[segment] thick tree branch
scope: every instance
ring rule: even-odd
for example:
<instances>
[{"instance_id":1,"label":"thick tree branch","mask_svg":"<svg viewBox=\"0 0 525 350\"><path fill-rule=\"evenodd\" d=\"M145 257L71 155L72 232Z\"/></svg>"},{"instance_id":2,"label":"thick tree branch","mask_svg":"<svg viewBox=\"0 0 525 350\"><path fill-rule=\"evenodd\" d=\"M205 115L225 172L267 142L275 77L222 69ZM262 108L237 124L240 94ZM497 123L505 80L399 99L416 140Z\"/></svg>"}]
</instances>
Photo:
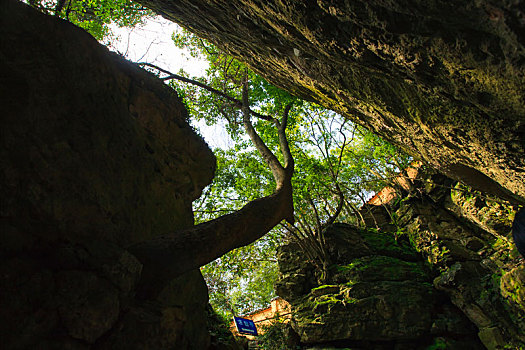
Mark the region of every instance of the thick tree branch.
<instances>
[{"instance_id":1,"label":"thick tree branch","mask_svg":"<svg viewBox=\"0 0 525 350\"><path fill-rule=\"evenodd\" d=\"M344 202L344 194L341 189L337 182L335 184L338 197L339 197L338 205L335 211L329 218L324 225L325 227L330 225L334 223L337 218L340 214L343 208Z\"/></svg>"},{"instance_id":2,"label":"thick tree branch","mask_svg":"<svg viewBox=\"0 0 525 350\"><path fill-rule=\"evenodd\" d=\"M255 146L269 167L276 182L278 190L282 185L285 180L286 182L287 172L283 166L282 166L277 158L266 145L256 132L250 120L247 81L243 85L242 97L243 95L243 123L246 131ZM276 123L280 131L281 126Z\"/></svg>"},{"instance_id":3,"label":"thick tree branch","mask_svg":"<svg viewBox=\"0 0 525 350\"><path fill-rule=\"evenodd\" d=\"M288 141L286 137L285 130L287 126L288 116L292 106L291 102L285 108L282 119L280 125L276 123L278 127L278 134L280 145L282 155L283 153L284 165L285 169L291 168L292 170L294 167L294 162L290 149Z\"/></svg>"},{"instance_id":4,"label":"thick tree branch","mask_svg":"<svg viewBox=\"0 0 525 350\"><path fill-rule=\"evenodd\" d=\"M251 243L264 235L285 218L285 214L289 212L291 197L291 189L283 187L281 190L269 196L249 202L238 211L198 225L188 229L180 231L129 247L129 251L136 256L143 265L143 280L144 294L150 296L161 289L168 281L186 272L204 265L223 255L231 250Z\"/></svg>"}]
</instances>

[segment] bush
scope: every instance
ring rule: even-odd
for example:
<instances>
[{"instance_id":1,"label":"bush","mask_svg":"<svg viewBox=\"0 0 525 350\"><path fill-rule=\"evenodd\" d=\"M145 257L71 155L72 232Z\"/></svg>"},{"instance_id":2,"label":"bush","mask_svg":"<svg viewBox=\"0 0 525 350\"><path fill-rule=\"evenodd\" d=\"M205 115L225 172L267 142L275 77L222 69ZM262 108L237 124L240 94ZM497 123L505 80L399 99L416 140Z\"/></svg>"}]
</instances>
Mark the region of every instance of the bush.
<instances>
[{"instance_id":1,"label":"bush","mask_svg":"<svg viewBox=\"0 0 525 350\"><path fill-rule=\"evenodd\" d=\"M285 323L285 322L277 319L267 326L263 326L263 330L262 334L258 337L258 344L261 349L270 350L293 350L298 349L296 336L289 323Z\"/></svg>"}]
</instances>

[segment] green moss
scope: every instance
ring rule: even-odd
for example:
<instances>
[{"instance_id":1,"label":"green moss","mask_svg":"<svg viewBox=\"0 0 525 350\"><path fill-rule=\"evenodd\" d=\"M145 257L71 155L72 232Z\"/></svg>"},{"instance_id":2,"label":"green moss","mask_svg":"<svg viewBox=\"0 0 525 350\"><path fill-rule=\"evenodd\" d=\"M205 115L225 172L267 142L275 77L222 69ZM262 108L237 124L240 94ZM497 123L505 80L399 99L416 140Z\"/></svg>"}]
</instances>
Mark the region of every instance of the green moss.
<instances>
[{"instance_id":1,"label":"green moss","mask_svg":"<svg viewBox=\"0 0 525 350\"><path fill-rule=\"evenodd\" d=\"M371 256L353 260L350 264L338 267L339 272L351 280L372 281L380 281L378 280L389 281L415 280L424 281L428 279L428 278L422 267L419 263L404 261L396 258L385 256Z\"/></svg>"},{"instance_id":2,"label":"green moss","mask_svg":"<svg viewBox=\"0 0 525 350\"><path fill-rule=\"evenodd\" d=\"M495 287L498 288L502 296L505 297L508 302L511 301L519 308L523 311L525 311L525 288L523 284L523 278L520 272L520 268L517 268L512 271L502 274L495 274L492 282Z\"/></svg>"},{"instance_id":3,"label":"green moss","mask_svg":"<svg viewBox=\"0 0 525 350\"><path fill-rule=\"evenodd\" d=\"M362 230L361 235L365 240L368 246L379 253L391 256L408 257L416 257L417 253L413 246L406 242L396 241L394 234L389 232L384 233L378 232L375 230L370 229L366 230ZM407 233L403 230L396 233L398 237L405 235Z\"/></svg>"},{"instance_id":4,"label":"green moss","mask_svg":"<svg viewBox=\"0 0 525 350\"><path fill-rule=\"evenodd\" d=\"M342 300L338 298L338 295L330 294L328 295L324 295L314 298L313 301L314 305L334 304L342 302L340 301Z\"/></svg>"},{"instance_id":5,"label":"green moss","mask_svg":"<svg viewBox=\"0 0 525 350\"><path fill-rule=\"evenodd\" d=\"M311 289L312 293L313 291L317 291L329 288L340 287L337 285L322 285Z\"/></svg>"},{"instance_id":6,"label":"green moss","mask_svg":"<svg viewBox=\"0 0 525 350\"><path fill-rule=\"evenodd\" d=\"M356 284L357 282L353 280L349 280L343 285L349 287L350 287Z\"/></svg>"},{"instance_id":7,"label":"green moss","mask_svg":"<svg viewBox=\"0 0 525 350\"><path fill-rule=\"evenodd\" d=\"M432 257L433 261L428 261L432 264L435 264L439 266L442 270L446 264L446 263L450 258L450 250L444 246L441 246L437 244L433 244L431 248L431 255L427 258L431 259Z\"/></svg>"},{"instance_id":8,"label":"green moss","mask_svg":"<svg viewBox=\"0 0 525 350\"><path fill-rule=\"evenodd\" d=\"M446 342L443 338L435 338L434 341L434 343L426 348L426 350L430 350L447 349L448 347L448 346Z\"/></svg>"},{"instance_id":9,"label":"green moss","mask_svg":"<svg viewBox=\"0 0 525 350\"><path fill-rule=\"evenodd\" d=\"M498 250L502 249L506 249L509 247L509 243L508 240L502 237L498 237L496 241L493 242L492 247L493 249Z\"/></svg>"},{"instance_id":10,"label":"green moss","mask_svg":"<svg viewBox=\"0 0 525 350\"><path fill-rule=\"evenodd\" d=\"M340 266L344 270L350 270L354 269L361 270L367 269L369 267L379 266L383 265L387 265L391 263L395 265L416 266L418 264L400 260L400 259L384 256L376 256L372 258L368 257L356 259L349 264L345 266Z\"/></svg>"}]
</instances>

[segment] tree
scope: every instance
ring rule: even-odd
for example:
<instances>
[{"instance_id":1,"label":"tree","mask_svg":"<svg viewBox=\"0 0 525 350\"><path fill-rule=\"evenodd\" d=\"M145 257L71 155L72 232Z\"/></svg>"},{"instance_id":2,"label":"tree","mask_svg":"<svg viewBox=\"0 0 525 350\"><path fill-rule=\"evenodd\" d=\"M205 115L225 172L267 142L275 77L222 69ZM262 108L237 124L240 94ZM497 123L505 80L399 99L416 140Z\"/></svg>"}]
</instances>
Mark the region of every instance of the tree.
<instances>
[{"instance_id":1,"label":"tree","mask_svg":"<svg viewBox=\"0 0 525 350\"><path fill-rule=\"evenodd\" d=\"M157 73L182 95L192 118L204 118L209 125L221 120L227 120L227 128L236 143L234 149L228 150L215 149L218 166L217 172L212 185L205 189L201 200L197 200L195 204L196 223L201 223L215 219L221 215L233 213L246 203L257 198L271 195L274 181L272 173L259 153L241 130L243 115L241 109L243 105L243 81L249 78L251 106L249 113L256 118L254 128L271 151L284 163L285 159L278 151L281 145L275 120L271 115L287 114L292 126L288 125L287 134L296 132L293 126L297 107L290 109L289 105L299 102L287 93L274 87L247 69L239 62L230 57L220 57L213 47L186 32L185 43L180 43L181 48L193 42L189 47L193 54L205 55L211 63L206 77L190 78L181 70L178 75L143 61L139 64ZM276 262L274 256L275 249L282 236L281 232L274 230L258 243L236 249L203 269L211 294L211 302L220 309L229 311L232 306L239 312L248 311L248 307L262 307L274 296L273 282L277 277ZM242 193L233 189L245 188ZM195 50L195 45L199 45L199 50ZM244 169L237 173L236 169Z\"/></svg>"},{"instance_id":2,"label":"tree","mask_svg":"<svg viewBox=\"0 0 525 350\"><path fill-rule=\"evenodd\" d=\"M153 12L133 1L129 0L27 0L28 4L42 12L47 14L51 14L67 20L80 27L86 30L98 40L104 40L110 33L109 24L115 24L120 27L132 27L142 23L148 16L153 16Z\"/></svg>"},{"instance_id":3,"label":"tree","mask_svg":"<svg viewBox=\"0 0 525 350\"><path fill-rule=\"evenodd\" d=\"M205 267L203 271L211 292L211 299L215 306L224 311L233 308L246 312L253 303L248 301L242 302L241 292L250 295L253 300L264 294L268 303L272 295L267 283L256 283L264 273L262 267L276 272L275 263L270 259L276 248L287 237L300 243L308 259L318 266L321 279L327 279L330 262L323 234L324 228L332 223L341 215L345 221L352 221L359 225L363 220L357 208L368 194L382 185L404 164L408 164L409 158L390 145L332 112L307 102L298 100L268 83L231 57L221 53L212 45L185 31L173 37L180 47L190 48L191 55L205 57L211 63L206 77L190 78L182 71L176 74L161 70L166 75L163 79L174 79L171 84L185 97L192 116L204 119L209 125L225 118L231 136L236 142L231 150L215 149L219 167L213 184L204 191L204 195L194 204L197 222L208 220L237 209L240 204L268 193L271 174L262 167L257 155L237 132L239 121L236 111L241 105L239 76L244 71L251 79L253 107L257 109L249 112L265 120L267 115L293 100L295 104L287 133L292 151L296 156L296 175L292 180L296 225L283 224L281 230L277 230L259 242L231 252ZM274 129L263 123L256 123L255 127L268 146L275 149L277 136ZM266 281L272 281L274 274L268 273ZM143 63L143 65L159 69L152 65Z\"/></svg>"}]
</instances>

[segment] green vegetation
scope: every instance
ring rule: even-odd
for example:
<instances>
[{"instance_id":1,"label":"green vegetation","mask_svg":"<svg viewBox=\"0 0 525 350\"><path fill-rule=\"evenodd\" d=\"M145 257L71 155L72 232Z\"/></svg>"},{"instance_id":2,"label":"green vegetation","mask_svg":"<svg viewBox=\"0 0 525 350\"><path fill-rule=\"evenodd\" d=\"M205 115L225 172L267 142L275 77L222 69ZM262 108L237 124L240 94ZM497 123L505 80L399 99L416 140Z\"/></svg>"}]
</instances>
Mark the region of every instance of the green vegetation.
<instances>
[{"instance_id":1,"label":"green vegetation","mask_svg":"<svg viewBox=\"0 0 525 350\"><path fill-rule=\"evenodd\" d=\"M31 6L46 14L52 14L67 20L80 27L86 30L98 40L109 39L110 34L110 25L114 24L120 27L132 27L141 23L148 17L153 16L152 12L136 2L129 0L28 0L27 3Z\"/></svg>"},{"instance_id":2,"label":"green vegetation","mask_svg":"<svg viewBox=\"0 0 525 350\"><path fill-rule=\"evenodd\" d=\"M365 240L368 246L369 246L383 255L392 256L402 256L408 258L416 259L417 255L413 247L410 243L400 239L400 237L404 237L407 233L398 230L395 235L389 232L380 232L372 228L361 230L361 235Z\"/></svg>"},{"instance_id":3,"label":"green vegetation","mask_svg":"<svg viewBox=\"0 0 525 350\"><path fill-rule=\"evenodd\" d=\"M335 294L331 293L333 294L328 294L317 296L310 294L303 300L300 306L303 310L299 312L305 319L307 323L312 322L322 322L324 316L332 310L332 308L342 306L347 303L355 302L355 299L351 298L345 299L344 294ZM303 311L307 309L307 312Z\"/></svg>"},{"instance_id":4,"label":"green vegetation","mask_svg":"<svg viewBox=\"0 0 525 350\"><path fill-rule=\"evenodd\" d=\"M427 279L427 275L423 269L421 264L414 262L409 262L395 258L386 256L369 256L353 260L350 264L343 266L338 266L339 272L350 279L358 275L362 281L368 281L385 280L385 276L391 281L415 280L424 281Z\"/></svg>"},{"instance_id":5,"label":"green vegetation","mask_svg":"<svg viewBox=\"0 0 525 350\"><path fill-rule=\"evenodd\" d=\"M445 349L449 348L449 346L446 341L442 338L435 338L433 344L426 348L426 350L434 350Z\"/></svg>"},{"instance_id":6,"label":"green vegetation","mask_svg":"<svg viewBox=\"0 0 525 350\"><path fill-rule=\"evenodd\" d=\"M314 288L312 288L311 292L317 292L325 290L337 288L338 290L339 286L337 285L322 285Z\"/></svg>"},{"instance_id":7,"label":"green vegetation","mask_svg":"<svg viewBox=\"0 0 525 350\"><path fill-rule=\"evenodd\" d=\"M289 324L279 319L277 319L269 325L263 326L264 333L258 337L258 344L259 348L267 350L291 350L296 348L291 345L287 344L289 338L288 331L290 327Z\"/></svg>"}]
</instances>

